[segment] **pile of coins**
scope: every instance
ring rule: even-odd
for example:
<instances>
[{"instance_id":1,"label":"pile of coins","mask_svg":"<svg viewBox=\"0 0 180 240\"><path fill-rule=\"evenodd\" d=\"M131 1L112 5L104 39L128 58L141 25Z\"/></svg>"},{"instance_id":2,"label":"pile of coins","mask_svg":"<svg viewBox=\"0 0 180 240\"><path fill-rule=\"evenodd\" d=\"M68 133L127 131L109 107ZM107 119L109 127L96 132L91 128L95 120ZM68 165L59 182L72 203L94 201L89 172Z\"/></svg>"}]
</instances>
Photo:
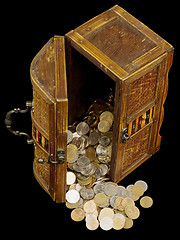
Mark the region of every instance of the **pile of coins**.
<instances>
[{"instance_id":1,"label":"pile of coins","mask_svg":"<svg viewBox=\"0 0 180 240\"><path fill-rule=\"evenodd\" d=\"M144 208L148 208L152 206L153 202L152 198L148 196L141 197L147 189L148 185L144 181L140 180L135 183L125 187L112 182L107 182L103 181L96 183L90 188L80 185L75 179L75 174L69 171L67 174L67 183L70 182L72 183L69 187L66 196L66 206L72 210L71 215L72 220L77 222L81 221L85 219L86 228L90 230L95 230L99 227L104 230L116 229L114 230L128 229L132 227L135 219L136 219L140 216L140 212L139 207L135 206L135 202L140 198L140 205ZM71 182L74 178L74 183Z\"/></svg>"},{"instance_id":2,"label":"pile of coins","mask_svg":"<svg viewBox=\"0 0 180 240\"><path fill-rule=\"evenodd\" d=\"M71 213L71 219L77 222L85 220L86 227L90 230L95 230L99 227L105 231L112 229L119 230L123 228L126 229L133 227L133 221L138 218L140 214L140 210L135 206L135 202L140 198L140 205L145 208L148 208L152 206L153 202L151 198L147 196L142 197L142 196L149 186L143 181L138 181L134 184L125 187L109 181L108 175L110 166L112 147L112 132L114 117L112 112L112 108L107 109L107 105L101 106L101 100L95 102L90 108L87 115L83 119L83 121L74 124L68 127L67 136L67 161L68 165L67 180L66 205L69 209L73 209Z\"/></svg>"},{"instance_id":3,"label":"pile of coins","mask_svg":"<svg viewBox=\"0 0 180 240\"><path fill-rule=\"evenodd\" d=\"M112 130L114 118L113 113L109 111L100 111L99 115L96 114L96 122L93 122L93 128L92 125L93 116L91 115L86 116L83 121L70 126L69 127L67 133L67 161L69 169L75 172L77 179L78 183L89 187L100 178L107 176L109 170L109 166L111 158L112 146ZM89 120L91 116L91 121Z\"/></svg>"}]
</instances>

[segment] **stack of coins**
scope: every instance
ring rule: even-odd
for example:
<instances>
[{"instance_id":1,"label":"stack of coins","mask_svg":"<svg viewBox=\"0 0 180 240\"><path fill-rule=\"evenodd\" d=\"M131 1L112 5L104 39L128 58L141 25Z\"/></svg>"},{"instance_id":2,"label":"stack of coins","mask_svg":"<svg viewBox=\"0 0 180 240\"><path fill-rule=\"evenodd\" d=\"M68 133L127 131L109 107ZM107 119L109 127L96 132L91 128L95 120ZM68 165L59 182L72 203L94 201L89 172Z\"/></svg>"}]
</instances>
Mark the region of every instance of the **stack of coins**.
<instances>
[{"instance_id":1,"label":"stack of coins","mask_svg":"<svg viewBox=\"0 0 180 240\"><path fill-rule=\"evenodd\" d=\"M140 198L140 206L144 208L148 208L152 206L153 202L152 198L148 196L142 196L148 187L146 182L140 180L135 183L125 187L109 181L102 180L96 183L91 187L82 186L78 183L72 184L66 194L66 206L72 210L71 215L72 220L77 221L81 221L85 220L85 224L88 230L95 230L99 227L104 230L107 231L111 229L118 230L131 228L133 226L134 222L140 215L140 211L135 202Z\"/></svg>"}]
</instances>

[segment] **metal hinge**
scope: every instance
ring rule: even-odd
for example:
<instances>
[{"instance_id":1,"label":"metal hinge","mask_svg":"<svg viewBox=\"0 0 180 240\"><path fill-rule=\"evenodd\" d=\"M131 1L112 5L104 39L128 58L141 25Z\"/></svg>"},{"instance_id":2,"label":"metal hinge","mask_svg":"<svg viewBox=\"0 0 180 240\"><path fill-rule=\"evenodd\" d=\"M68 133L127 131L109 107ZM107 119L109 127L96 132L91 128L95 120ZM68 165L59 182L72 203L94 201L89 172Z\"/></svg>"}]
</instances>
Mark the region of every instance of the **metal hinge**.
<instances>
[{"instance_id":1,"label":"metal hinge","mask_svg":"<svg viewBox=\"0 0 180 240\"><path fill-rule=\"evenodd\" d=\"M121 135L122 143L125 143L130 137L128 133L128 128L124 128L122 131L122 137Z\"/></svg>"},{"instance_id":2,"label":"metal hinge","mask_svg":"<svg viewBox=\"0 0 180 240\"><path fill-rule=\"evenodd\" d=\"M54 160L53 155L54 154L50 154L47 161L42 158L40 158L38 159L38 163L44 164L42 163L55 164L63 164L65 161L65 150L63 149L58 149L56 155L56 161Z\"/></svg>"}]
</instances>

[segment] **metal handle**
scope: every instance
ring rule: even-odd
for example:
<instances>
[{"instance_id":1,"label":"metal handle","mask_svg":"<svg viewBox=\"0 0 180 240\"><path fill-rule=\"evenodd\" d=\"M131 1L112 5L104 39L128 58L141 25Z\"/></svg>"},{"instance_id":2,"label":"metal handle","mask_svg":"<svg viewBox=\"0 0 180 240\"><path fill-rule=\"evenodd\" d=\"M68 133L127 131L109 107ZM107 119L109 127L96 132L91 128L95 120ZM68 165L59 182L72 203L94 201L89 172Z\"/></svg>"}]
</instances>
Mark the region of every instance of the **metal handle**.
<instances>
[{"instance_id":1,"label":"metal handle","mask_svg":"<svg viewBox=\"0 0 180 240\"><path fill-rule=\"evenodd\" d=\"M19 136L23 136L22 135L27 137L27 142L28 144L32 144L33 142L33 141L29 134L26 133L13 130L11 124L12 126L12 117L11 119L12 114L17 113L25 113L29 111L33 105L33 103L29 101L27 101L26 104L26 109L24 110L19 109L21 108L15 108L12 110L8 112L7 112L5 120L5 124L7 129L12 133L15 135Z\"/></svg>"},{"instance_id":2,"label":"metal handle","mask_svg":"<svg viewBox=\"0 0 180 240\"><path fill-rule=\"evenodd\" d=\"M65 160L65 150L63 149L58 149L56 155L56 160L57 158L56 162L53 157L53 154L50 154L47 161L42 158L40 158L38 159L38 163L42 164L46 163L51 164L64 164Z\"/></svg>"}]
</instances>

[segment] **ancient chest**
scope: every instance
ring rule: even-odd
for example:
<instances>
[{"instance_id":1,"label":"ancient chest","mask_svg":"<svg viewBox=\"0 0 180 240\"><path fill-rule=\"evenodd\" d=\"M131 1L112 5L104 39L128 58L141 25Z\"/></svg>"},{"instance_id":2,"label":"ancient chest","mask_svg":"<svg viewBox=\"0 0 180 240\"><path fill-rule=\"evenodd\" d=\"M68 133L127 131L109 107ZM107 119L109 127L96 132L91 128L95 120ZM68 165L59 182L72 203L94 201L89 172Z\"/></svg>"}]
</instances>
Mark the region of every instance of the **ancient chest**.
<instances>
[{"instance_id":1,"label":"ancient chest","mask_svg":"<svg viewBox=\"0 0 180 240\"><path fill-rule=\"evenodd\" d=\"M111 133L111 141L112 151L109 166L109 176L113 182L118 182L146 160L160 148L161 137L159 132L163 119L163 104L167 95L168 81L168 72L172 63L173 53L173 47L143 24L132 16L119 6L115 6L110 9L63 36L56 36L50 39L33 60L31 66L31 79L33 87L33 108L31 112L32 120L32 134L35 145L34 166L33 165L34 175L40 184L56 202L64 202L66 189L67 155L67 134L68 126L77 126L78 122L85 121L93 113L98 123L101 110L107 110L112 112L114 117ZM91 131L98 127L91 126Z\"/></svg>"}]
</instances>

